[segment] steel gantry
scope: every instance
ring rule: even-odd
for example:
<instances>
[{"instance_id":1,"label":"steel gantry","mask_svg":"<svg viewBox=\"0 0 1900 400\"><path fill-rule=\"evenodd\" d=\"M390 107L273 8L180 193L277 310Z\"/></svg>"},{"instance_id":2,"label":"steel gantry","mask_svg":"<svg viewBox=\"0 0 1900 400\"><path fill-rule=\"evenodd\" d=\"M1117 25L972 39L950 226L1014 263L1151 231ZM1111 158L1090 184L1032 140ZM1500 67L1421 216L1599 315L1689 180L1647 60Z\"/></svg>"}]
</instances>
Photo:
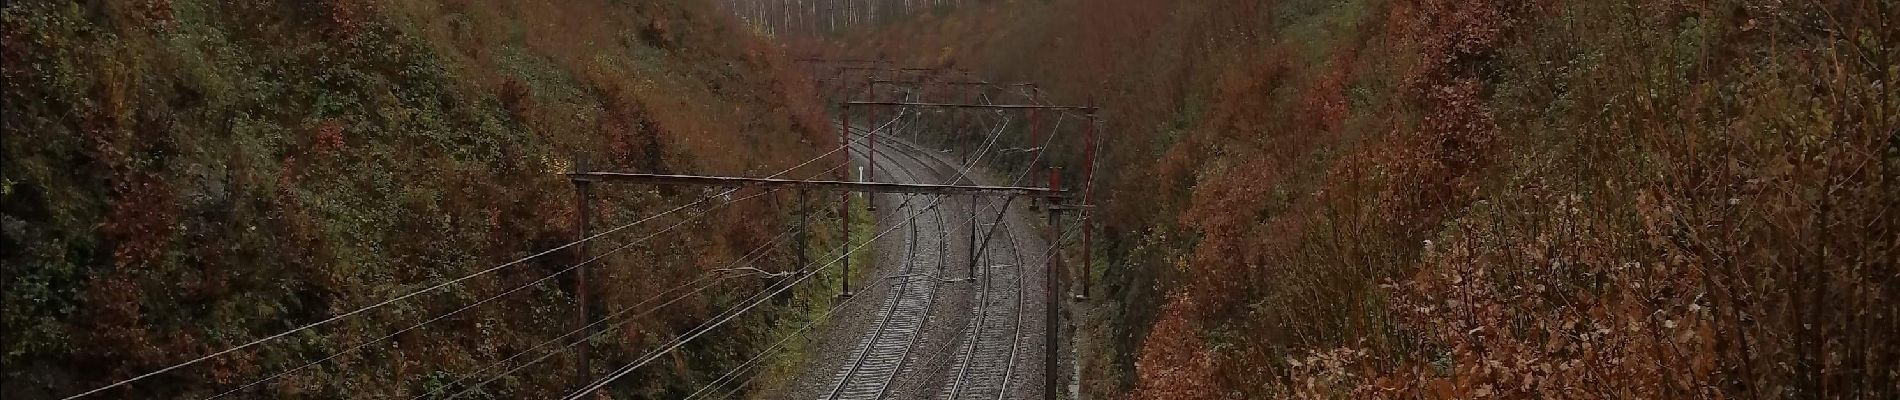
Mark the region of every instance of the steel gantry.
<instances>
[{"instance_id":1,"label":"steel gantry","mask_svg":"<svg viewBox=\"0 0 1900 400\"><path fill-rule=\"evenodd\" d=\"M960 103L905 101L880 101L873 99L866 101L841 101L841 139L846 134L851 120L851 109L855 107L874 108L892 107L982 109L1028 111L1031 122L1029 132L1031 145L1038 142L1036 135L1041 129L1037 115L1042 110L1080 111L1087 121L1084 138L1084 179L1088 184L1079 202L1066 202L1052 201L1045 207L1049 220L1046 239L1052 248L1059 249L1062 214L1068 210L1090 212L1095 153L1098 143L1095 139L1098 107L1031 104L977 104L966 100ZM1065 298L1066 274L1060 251L1052 251L1045 264L1046 277L1045 328L1045 399L1055 400L1059 379L1059 335L1062 317L1060 299ZM1090 275L1092 246L1089 226L1083 225L1083 244L1082 299L1087 299ZM1047 191L1061 193L1060 167L1048 167ZM974 278L975 256L980 250L973 244L970 248L972 274ZM866 156L869 169L875 171L875 152ZM868 133L870 143L874 143L877 130L874 126ZM898 81L870 79L870 84L893 83ZM1043 149L1037 149L1039 159ZM1029 168L1036 168L1033 161Z\"/></svg>"},{"instance_id":2,"label":"steel gantry","mask_svg":"<svg viewBox=\"0 0 1900 400\"><path fill-rule=\"evenodd\" d=\"M751 177L617 172L591 170L579 159L567 177L575 184L579 200L577 230L581 238L588 237L590 189L595 184L623 184L796 190L800 203L796 238L803 258L808 242L806 221L811 210L805 201L808 191L838 191L841 241L841 298L852 296L850 265L852 226L850 199L851 193L896 193L967 197L972 205L968 253L971 280L976 277L977 258L989 248L989 233L979 245L975 211L978 196L1002 196L1004 202L998 213L1006 212L1010 201L1023 196L1038 200L1049 221L1045 235L1050 255L1045 259L1044 398L1054 400L1060 387L1060 340L1064 335L1063 299L1067 299L1068 272L1062 259L1063 219L1068 211L1083 211L1081 296L1077 299L1086 299L1089 293L1091 240L1086 214L1091 212L1095 153L1100 145L1096 138L1098 107L1041 104L1038 86L1030 83L996 83L970 78L965 70L963 79L944 79L945 68L901 68L885 60L836 60L800 59L809 65L829 65L834 78L818 80L837 83L835 95L838 113L838 169L846 172L837 179L781 179L774 177ZM877 176L878 111L888 108L900 110L929 108L991 110L1024 112L1029 120L1027 151L1036 152L1023 176L1044 168L1047 178L1043 185L977 185L960 174L951 184L879 182ZM1038 164L1061 129L1051 130L1045 140L1039 114L1052 110L1065 116L1079 114L1087 121L1084 130L1080 187L1073 191L1062 187L1062 167ZM865 172L854 180L851 175L854 112L864 112L873 122L863 134ZM982 104L977 97L987 88L1012 87L1032 88L1023 94L1027 104ZM593 323L585 269L577 277L579 322L584 328ZM978 149L965 138L956 138L957 148L962 148L965 168L972 167L989 148ZM908 93L896 99L886 99L880 88L923 87L921 94ZM940 96L929 90L933 87L971 89L958 98L922 98ZM580 380L587 383L588 354L584 342L577 353ZM897 79L883 74L923 73L913 79ZM966 128L963 112L953 122L958 129ZM848 79L853 71L869 71L860 80ZM573 249L585 259L586 248L578 245ZM1005 130L992 132L991 143Z\"/></svg>"},{"instance_id":3,"label":"steel gantry","mask_svg":"<svg viewBox=\"0 0 1900 400\"><path fill-rule=\"evenodd\" d=\"M838 191L846 198L846 206L841 210L843 239L840 252L849 253L851 223L847 196L851 193L892 193L948 195L1000 195L1009 197L1030 196L1055 204L1067 203L1072 194L1054 186L1048 187L963 185L784 179L725 176L608 172L587 170L585 162L577 158L574 172L566 174L576 187L578 201L577 230L580 237L588 237L590 190L593 184L679 185L713 187L788 189L797 190L802 200L807 190ZM576 281L580 300L577 307L578 325L586 327L594 322L588 310L588 290L585 270L579 270ZM586 344L582 342L577 352L577 378L583 385L590 381ZM801 255L808 245L805 222L809 208L801 204L797 238ZM842 296L851 297L849 257L843 257ZM584 259L587 254L584 247L575 246L578 257Z\"/></svg>"}]
</instances>

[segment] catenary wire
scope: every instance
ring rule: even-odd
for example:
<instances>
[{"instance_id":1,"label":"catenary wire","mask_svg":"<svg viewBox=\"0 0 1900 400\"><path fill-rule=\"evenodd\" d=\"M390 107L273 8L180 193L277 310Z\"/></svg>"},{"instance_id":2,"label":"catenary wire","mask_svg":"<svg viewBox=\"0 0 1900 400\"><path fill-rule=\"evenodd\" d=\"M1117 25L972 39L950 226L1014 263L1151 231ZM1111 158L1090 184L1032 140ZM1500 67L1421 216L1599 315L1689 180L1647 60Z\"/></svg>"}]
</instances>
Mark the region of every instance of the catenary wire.
<instances>
[{"instance_id":1,"label":"catenary wire","mask_svg":"<svg viewBox=\"0 0 1900 400\"><path fill-rule=\"evenodd\" d=\"M72 395L63 399L70 400L89 396L111 389L123 386L175 370L289 336L296 333L326 325L372 310L461 283L475 277L495 272L513 266L627 229L738 190L734 188L722 193L709 196L587 237L449 280L310 323L235 346L168 366ZM771 176L776 177L797 169L842 150L841 146Z\"/></svg>"}]
</instances>

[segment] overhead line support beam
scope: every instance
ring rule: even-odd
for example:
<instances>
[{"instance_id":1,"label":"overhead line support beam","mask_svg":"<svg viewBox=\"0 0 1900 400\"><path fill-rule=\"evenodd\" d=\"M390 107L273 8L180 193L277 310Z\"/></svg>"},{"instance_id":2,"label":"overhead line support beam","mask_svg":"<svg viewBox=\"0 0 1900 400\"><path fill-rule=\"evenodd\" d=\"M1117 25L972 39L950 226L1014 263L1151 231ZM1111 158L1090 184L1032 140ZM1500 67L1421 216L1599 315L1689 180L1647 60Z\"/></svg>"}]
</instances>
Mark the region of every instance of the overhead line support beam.
<instances>
[{"instance_id":1,"label":"overhead line support beam","mask_svg":"<svg viewBox=\"0 0 1900 400\"><path fill-rule=\"evenodd\" d=\"M853 106L898 106L921 107L968 108L1007 109L1049 109L1094 111L1098 107L1080 106L1033 105L1027 104L968 104L946 103L903 102L856 101L844 103Z\"/></svg>"},{"instance_id":2,"label":"overhead line support beam","mask_svg":"<svg viewBox=\"0 0 1900 400\"><path fill-rule=\"evenodd\" d=\"M928 184L877 182L864 182L711 176L605 172L582 172L568 174L572 180L588 182L659 184L675 184L732 187L770 187L881 193L1022 195L1063 198L1070 195L1067 190L1034 187Z\"/></svg>"}]
</instances>

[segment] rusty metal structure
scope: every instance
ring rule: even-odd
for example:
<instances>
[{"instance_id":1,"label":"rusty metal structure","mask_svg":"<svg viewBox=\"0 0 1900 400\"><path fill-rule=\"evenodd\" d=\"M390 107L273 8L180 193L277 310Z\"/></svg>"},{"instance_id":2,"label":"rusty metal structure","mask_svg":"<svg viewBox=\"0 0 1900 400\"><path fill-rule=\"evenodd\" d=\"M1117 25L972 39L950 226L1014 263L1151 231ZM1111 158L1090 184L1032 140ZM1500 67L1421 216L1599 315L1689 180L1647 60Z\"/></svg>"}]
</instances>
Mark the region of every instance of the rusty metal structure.
<instances>
[{"instance_id":1,"label":"rusty metal structure","mask_svg":"<svg viewBox=\"0 0 1900 400\"><path fill-rule=\"evenodd\" d=\"M1028 101L1020 104L996 104L977 102L986 89L1004 87L1036 89L1033 83L996 83L970 78L967 71L939 68L898 67L885 60L839 60L801 59L820 82L837 84L827 91L838 114L838 170L845 171L838 179L787 179L754 177L640 173L590 170L582 159L567 176L574 183L579 204L575 231L582 238L588 237L590 190L596 184L619 184L796 190L800 197L798 235L798 248L808 247L804 224L811 209L803 205L808 191L829 191L839 193L838 215L849 216L851 193L886 193L968 197L974 210L977 196L1028 197L1040 204L1049 221L1045 237L1051 255L1045 260L1044 399L1056 399L1061 375L1059 349L1068 272L1062 261L1061 236L1064 213L1074 211L1087 215L1092 209L1093 160L1096 146L1097 107L1041 104L1039 93L1024 92ZM1047 171L1045 184L1019 186L962 184L961 178L951 184L933 184L882 182L877 179L877 134L885 129L875 124L888 109L896 116L922 109L975 110L1024 113L1029 121L1027 142L1034 157L1026 167L1030 172L1039 169ZM1073 191L1062 188L1062 167L1042 164L1047 146L1058 134L1052 131L1042 138L1040 114L1044 112L1078 112L1086 122L1082 139L1081 189ZM850 177L854 120L860 112L871 121L862 131L866 172L858 180ZM585 327L595 322L589 308L586 269L576 271L578 324ZM879 87L894 89L945 89L963 89L961 96L940 94L941 101L923 101L906 92L894 99ZM979 245L972 211L968 253L971 280L975 279L978 254L987 251L996 224ZM1085 221L1082 227L1082 297L1088 296L1090 228ZM586 343L577 347L577 379L584 384L590 382ZM975 144L959 139L956 145L968 166L975 166ZM844 257L841 298L852 296L849 257ZM840 228L846 255L851 245L851 218L842 218ZM952 123L957 133L968 127L967 120L960 112ZM572 250L584 259L588 251L582 245ZM943 79L946 73L962 74L962 79ZM843 382L832 394L838 397ZM911 74L907 79L891 75Z\"/></svg>"}]
</instances>

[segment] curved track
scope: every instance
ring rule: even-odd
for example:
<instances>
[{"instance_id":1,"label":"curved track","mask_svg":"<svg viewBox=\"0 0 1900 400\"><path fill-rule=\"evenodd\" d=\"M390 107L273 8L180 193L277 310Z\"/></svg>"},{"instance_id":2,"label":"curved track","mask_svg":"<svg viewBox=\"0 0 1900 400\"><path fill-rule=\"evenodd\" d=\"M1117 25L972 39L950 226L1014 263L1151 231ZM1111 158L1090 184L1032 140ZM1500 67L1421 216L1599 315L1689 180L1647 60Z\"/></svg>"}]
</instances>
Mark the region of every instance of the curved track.
<instances>
[{"instance_id":1,"label":"curved track","mask_svg":"<svg viewBox=\"0 0 1900 400\"><path fill-rule=\"evenodd\" d=\"M1010 386L1022 346L1023 304L1026 287L1022 274L1024 260L1015 234L1001 211L1007 204L998 205L991 203L989 211L970 209L972 215L994 215L998 217L989 233L1002 235L1001 247L1007 245L1007 252L1000 256L986 250L976 268L974 302L969 310L972 316L954 345L956 352L950 359L952 376L946 378L940 397L954 399L1004 399L1011 394ZM899 179L919 176L894 157L900 157L918 165L957 165L920 146L887 136L877 138L876 142L887 146L870 146L865 153L882 156L907 174ZM894 375L886 376L880 385L848 385L852 372L847 372L834 388L830 398L873 399L883 398ZM889 311L904 307L900 296L894 300L888 300L879 332L885 332L895 313ZM896 354L895 348L902 346L906 355L913 343L880 342L873 338L872 346L882 345L893 349L883 350L887 354ZM896 335L913 341L919 336L916 332L898 330ZM866 363L868 351L860 350L853 368ZM959 168L955 180L970 183L975 182ZM869 358L873 366L892 364L880 358ZM861 132L853 132L854 139L862 141L869 136ZM942 271L943 254L938 252L939 271ZM918 281L913 279L905 279L907 285ZM980 229L972 220L971 230ZM901 372L902 359L895 362ZM916 273L907 269L906 275Z\"/></svg>"},{"instance_id":2,"label":"curved track","mask_svg":"<svg viewBox=\"0 0 1900 400\"><path fill-rule=\"evenodd\" d=\"M886 257L865 267L869 275L853 306L812 350L816 352L793 388L772 398L833 399L1013 398L1041 392L1036 369L1024 367L1022 354L1032 354L1040 344L1040 314L1024 312L1023 305L1041 301L1040 268L1023 269L1025 255L1041 253L1039 242L1017 220L1020 206L997 198L969 197L967 202L919 195L872 195L883 227L914 222L910 227L897 226L896 234L909 232L906 241L889 240L876 245ZM981 132L992 136L973 155L979 158L958 162L956 156L906 140L912 129L930 129L907 113L881 119L874 144L864 125L850 125L852 163L862 167L874 156L876 181L945 184L974 184L970 163L980 164L1008 123L1007 117ZM971 249L980 259L966 275L966 252Z\"/></svg>"},{"instance_id":3,"label":"curved track","mask_svg":"<svg viewBox=\"0 0 1900 400\"><path fill-rule=\"evenodd\" d=\"M999 218L993 223L998 224L991 232L1002 235L1010 260L999 264L988 251L978 265L976 303L970 312L975 316L965 328L955 356L954 375L940 395L945 399L1006 399L1010 394L1010 384L1022 344L1022 309L1025 287L1021 274L1025 265L1017 239L1006 218ZM921 164L925 162L913 153L931 154L928 150L904 141L879 138L878 142L909 150L896 153ZM878 148L874 153L888 156L889 152ZM991 213L970 210L975 213L986 215ZM991 205L993 210L1006 206ZM860 140L866 135L855 134ZM935 160L947 164L946 160Z\"/></svg>"},{"instance_id":4,"label":"curved track","mask_svg":"<svg viewBox=\"0 0 1900 400\"><path fill-rule=\"evenodd\" d=\"M929 318L939 281L936 276L919 270L918 260L935 258L938 262L937 270L942 272L948 230L940 208L932 207L928 210L907 209L901 206L898 212L908 213L904 219L915 219L905 243L904 271L895 278L894 287L879 309L877 328L865 336L854 351L850 363L836 374L832 388L826 398L833 399L868 400L882 399L888 395L892 382L904 368ZM931 211L934 215L929 225L937 232L936 246L924 246L920 232L926 230L920 214ZM917 181L924 176L900 163L887 163L897 168L886 173L898 173L897 179ZM887 150L865 145L864 154L890 154ZM906 195L906 204L917 199L916 195Z\"/></svg>"},{"instance_id":5,"label":"curved track","mask_svg":"<svg viewBox=\"0 0 1900 400\"><path fill-rule=\"evenodd\" d=\"M968 327L957 357L956 375L943 394L947 399L1004 399L1010 394L1009 385L1021 347L1022 327L1022 309L1025 287L1021 272L1024 267L1020 248L1006 218L998 221L1000 234L1005 238L1013 263L999 264L987 259L980 265L982 275L979 286L978 301L973 311L976 315Z\"/></svg>"}]
</instances>

